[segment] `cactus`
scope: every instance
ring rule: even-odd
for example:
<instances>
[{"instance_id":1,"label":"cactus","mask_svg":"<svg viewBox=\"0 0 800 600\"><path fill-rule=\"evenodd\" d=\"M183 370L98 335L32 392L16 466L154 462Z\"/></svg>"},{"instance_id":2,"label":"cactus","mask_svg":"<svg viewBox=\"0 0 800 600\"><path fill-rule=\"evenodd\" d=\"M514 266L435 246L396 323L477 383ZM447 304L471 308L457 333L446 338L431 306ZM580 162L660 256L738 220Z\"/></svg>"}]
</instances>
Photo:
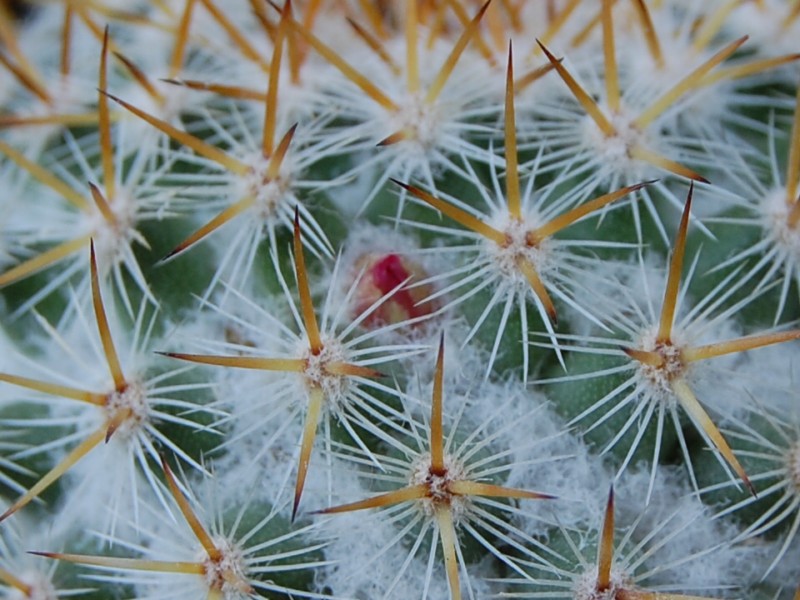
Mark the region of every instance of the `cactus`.
<instances>
[{"instance_id":1,"label":"cactus","mask_svg":"<svg viewBox=\"0 0 800 600\"><path fill-rule=\"evenodd\" d=\"M795 377L800 348L800 102L798 78L800 3L788 0L280 0L62 1L0 4L0 592L13 599L98 598L566 598L581 600L797 599L800 591L800 398Z\"/></svg>"}]
</instances>

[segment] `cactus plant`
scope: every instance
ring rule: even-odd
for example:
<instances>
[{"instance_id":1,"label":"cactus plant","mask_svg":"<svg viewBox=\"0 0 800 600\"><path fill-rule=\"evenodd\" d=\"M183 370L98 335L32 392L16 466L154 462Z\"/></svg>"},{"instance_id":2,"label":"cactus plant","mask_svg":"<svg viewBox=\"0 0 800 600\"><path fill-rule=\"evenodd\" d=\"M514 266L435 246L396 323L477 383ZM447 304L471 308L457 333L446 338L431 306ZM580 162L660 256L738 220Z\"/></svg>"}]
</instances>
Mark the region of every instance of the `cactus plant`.
<instances>
[{"instance_id":1,"label":"cactus plant","mask_svg":"<svg viewBox=\"0 0 800 600\"><path fill-rule=\"evenodd\" d=\"M798 78L800 3L792 0L201 0L0 2L0 593L9 598L541 598L602 599L797 598L800 593L800 398L795 373L800 355L800 97Z\"/></svg>"}]
</instances>

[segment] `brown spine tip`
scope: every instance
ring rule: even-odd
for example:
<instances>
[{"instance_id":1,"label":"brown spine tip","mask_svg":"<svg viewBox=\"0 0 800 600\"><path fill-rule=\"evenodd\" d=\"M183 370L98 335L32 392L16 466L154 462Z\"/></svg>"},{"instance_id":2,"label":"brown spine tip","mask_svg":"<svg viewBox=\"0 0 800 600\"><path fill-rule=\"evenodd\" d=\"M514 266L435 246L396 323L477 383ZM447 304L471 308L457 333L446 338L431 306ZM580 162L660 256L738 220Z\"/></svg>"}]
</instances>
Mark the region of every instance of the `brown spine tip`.
<instances>
[{"instance_id":1,"label":"brown spine tip","mask_svg":"<svg viewBox=\"0 0 800 600\"><path fill-rule=\"evenodd\" d=\"M609 490L598 553L598 565L597 588L597 592L605 592L611 587L611 571L613 559L613 542L615 526L614 523L614 489L612 484Z\"/></svg>"},{"instance_id":2,"label":"brown spine tip","mask_svg":"<svg viewBox=\"0 0 800 600\"><path fill-rule=\"evenodd\" d=\"M187 249L187 247L182 244L177 246L170 251L160 259L158 260L157 264L162 265L167 263Z\"/></svg>"},{"instance_id":3,"label":"brown spine tip","mask_svg":"<svg viewBox=\"0 0 800 600\"><path fill-rule=\"evenodd\" d=\"M391 182L407 190L408 191L412 191L413 187L413 186L410 185L393 178L389 178Z\"/></svg>"},{"instance_id":4,"label":"brown spine tip","mask_svg":"<svg viewBox=\"0 0 800 600\"><path fill-rule=\"evenodd\" d=\"M743 475L742 478L745 485L750 493L754 499L758 499L758 494L754 485L750 479L747 475Z\"/></svg>"},{"instance_id":5,"label":"brown spine tip","mask_svg":"<svg viewBox=\"0 0 800 600\"><path fill-rule=\"evenodd\" d=\"M558 326L558 317L557 312L555 307L554 306L550 308L549 307L547 313L550 321L553 326L553 327L557 328Z\"/></svg>"},{"instance_id":6,"label":"brown spine tip","mask_svg":"<svg viewBox=\"0 0 800 600\"><path fill-rule=\"evenodd\" d=\"M556 59L555 57L540 40L536 39L536 42L547 58L553 65L560 63L562 59Z\"/></svg>"},{"instance_id":7,"label":"brown spine tip","mask_svg":"<svg viewBox=\"0 0 800 600\"><path fill-rule=\"evenodd\" d=\"M59 559L60 555L58 553L39 551L28 551L25 553L32 555L37 556L54 559Z\"/></svg>"},{"instance_id":8,"label":"brown spine tip","mask_svg":"<svg viewBox=\"0 0 800 600\"><path fill-rule=\"evenodd\" d=\"M383 147L393 145L401 142L405 140L407 135L402 131L398 131L388 136L380 141L375 145L378 147Z\"/></svg>"}]
</instances>

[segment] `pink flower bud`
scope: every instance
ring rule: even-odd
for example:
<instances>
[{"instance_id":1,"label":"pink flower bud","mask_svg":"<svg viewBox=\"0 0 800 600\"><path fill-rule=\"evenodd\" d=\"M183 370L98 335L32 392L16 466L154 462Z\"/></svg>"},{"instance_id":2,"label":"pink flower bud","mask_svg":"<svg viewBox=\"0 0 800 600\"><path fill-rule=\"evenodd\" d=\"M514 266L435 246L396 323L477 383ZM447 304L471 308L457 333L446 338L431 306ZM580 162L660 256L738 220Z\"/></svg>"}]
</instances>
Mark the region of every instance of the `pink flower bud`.
<instances>
[{"instance_id":1,"label":"pink flower bud","mask_svg":"<svg viewBox=\"0 0 800 600\"><path fill-rule=\"evenodd\" d=\"M365 254L356 261L355 265L358 270L364 269L364 274L358 282L354 303L354 314L359 315L381 298L389 294L392 295L366 317L363 323L366 327L373 327L383 324L393 324L430 315L438 308L438 303L424 300L432 293L434 288L431 284L415 285L419 281L426 279L428 275L421 266L400 255L392 254Z\"/></svg>"}]
</instances>

